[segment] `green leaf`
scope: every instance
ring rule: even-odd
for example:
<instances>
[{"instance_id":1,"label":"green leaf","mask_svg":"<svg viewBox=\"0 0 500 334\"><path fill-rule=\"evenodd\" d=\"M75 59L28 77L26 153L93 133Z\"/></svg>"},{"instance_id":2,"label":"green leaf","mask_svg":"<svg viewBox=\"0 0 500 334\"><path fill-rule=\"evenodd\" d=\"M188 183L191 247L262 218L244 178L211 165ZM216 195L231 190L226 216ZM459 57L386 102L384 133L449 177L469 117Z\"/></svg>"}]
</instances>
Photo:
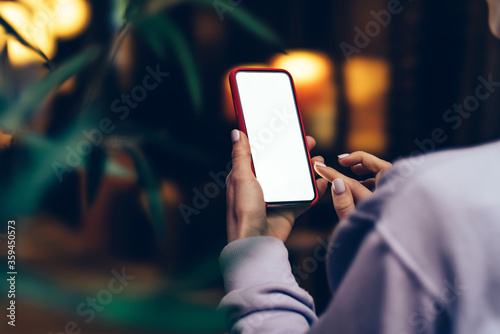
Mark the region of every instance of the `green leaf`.
<instances>
[{"instance_id":1,"label":"green leaf","mask_svg":"<svg viewBox=\"0 0 500 334\"><path fill-rule=\"evenodd\" d=\"M275 32L257 19L247 11L240 6L233 6L221 0L190 0L191 2L203 4L212 7L218 13L221 20L224 20L224 15L227 15L262 40L267 42L276 47L282 52L286 48L284 44Z\"/></svg>"},{"instance_id":2,"label":"green leaf","mask_svg":"<svg viewBox=\"0 0 500 334\"><path fill-rule=\"evenodd\" d=\"M187 0L156 0L152 1L149 1L145 7L143 12L147 15L153 15L164 11L180 4L184 2L187 2Z\"/></svg>"},{"instance_id":3,"label":"green leaf","mask_svg":"<svg viewBox=\"0 0 500 334\"><path fill-rule=\"evenodd\" d=\"M15 30L0 14L0 25L4 27L7 33L8 34L14 37L18 42L37 53L40 57L44 59L49 67L50 67L50 60L38 47L33 45L30 43Z\"/></svg>"},{"instance_id":4,"label":"green leaf","mask_svg":"<svg viewBox=\"0 0 500 334\"><path fill-rule=\"evenodd\" d=\"M139 332L198 333L222 333L224 329L224 323L220 313L215 313L216 305L197 302L192 301L166 286L160 287L153 293L136 293L145 282L136 282L132 279L119 294L113 295L113 301L107 305L96 315L96 322L113 327L117 326ZM90 288L82 289L80 284L79 288L75 288L70 285L63 286L57 281L41 274L24 268L23 274L18 277L17 285L20 286L18 300L22 303L27 301L35 304L42 305L50 312L58 313L69 310L73 310L86 301L90 295L95 297L98 291L94 291ZM109 280L114 277L110 270L104 277L110 277L103 280L103 284L107 284ZM8 290L7 281L1 280L0 287L4 291ZM132 275L138 274L124 267L127 274ZM93 278L83 277L80 281L87 279L86 283ZM78 322L83 322L84 318L74 318ZM121 268L117 267L116 271L121 272ZM203 275L197 279L203 280Z\"/></svg>"},{"instance_id":5,"label":"green leaf","mask_svg":"<svg viewBox=\"0 0 500 334\"><path fill-rule=\"evenodd\" d=\"M99 146L95 146L90 154L86 160L86 181L87 187L86 191L87 195L87 207L91 207L94 201L99 189L100 183L104 174L106 165L107 157L105 151Z\"/></svg>"},{"instance_id":6,"label":"green leaf","mask_svg":"<svg viewBox=\"0 0 500 334\"><path fill-rule=\"evenodd\" d=\"M142 21L137 25L139 31L144 37L149 46L156 56L160 59L165 60L167 56L166 45L164 39L156 21L158 20L155 18L157 17Z\"/></svg>"},{"instance_id":7,"label":"green leaf","mask_svg":"<svg viewBox=\"0 0 500 334\"><path fill-rule=\"evenodd\" d=\"M129 0L129 3L125 10L124 17L125 19L129 21L136 17L141 12L143 7L148 1L149 0Z\"/></svg>"},{"instance_id":8,"label":"green leaf","mask_svg":"<svg viewBox=\"0 0 500 334\"><path fill-rule=\"evenodd\" d=\"M162 31L165 35L167 39L171 44L184 71L188 87L195 110L199 113L202 107L202 103L201 84L199 75L195 60L187 41L181 31L180 27L175 24L172 20L164 16L161 16L161 23L163 27Z\"/></svg>"},{"instance_id":9,"label":"green leaf","mask_svg":"<svg viewBox=\"0 0 500 334\"><path fill-rule=\"evenodd\" d=\"M148 41L150 46L157 56L163 60L166 56L166 42L170 46L172 51L176 54L178 60L182 67L185 74L187 86L196 112L201 112L202 104L201 84L199 75L195 60L187 41L180 29L173 21L163 15L157 14L140 21L138 24L139 29Z\"/></svg>"},{"instance_id":10,"label":"green leaf","mask_svg":"<svg viewBox=\"0 0 500 334\"><path fill-rule=\"evenodd\" d=\"M0 72L1 70L0 79L0 87L1 91L0 94L3 99L7 100L11 98L13 93L13 89L10 83L12 82L10 78L11 73L9 64L8 59L8 46L9 45L5 44L0 54ZM6 105L1 105L0 111L5 109Z\"/></svg>"},{"instance_id":11,"label":"green leaf","mask_svg":"<svg viewBox=\"0 0 500 334\"><path fill-rule=\"evenodd\" d=\"M0 123L7 131L12 131L20 127L25 118L31 113L36 110L52 90L62 85L68 79L82 70L99 54L99 47L93 47L72 58L52 72L47 75L38 82L24 90L16 102L0 115Z\"/></svg>"},{"instance_id":12,"label":"green leaf","mask_svg":"<svg viewBox=\"0 0 500 334\"><path fill-rule=\"evenodd\" d=\"M87 128L93 125L89 121L86 120L73 124L68 130L66 134L56 139L51 139L43 137L34 133L24 133L20 131L16 133L17 146L24 152L26 159L24 163L17 166L15 172L7 178L0 188L0 197L2 200L2 210L6 216L17 217L24 217L34 213L38 209L44 195L49 187L65 181L74 171L75 168L81 167L80 162L75 166L69 166L67 160L68 154L67 147L75 148L84 138L81 132L83 128ZM78 158L83 159L79 154Z\"/></svg>"},{"instance_id":13,"label":"green leaf","mask_svg":"<svg viewBox=\"0 0 500 334\"><path fill-rule=\"evenodd\" d=\"M149 208L156 232L157 239L161 245L165 239L165 221L164 212L160 182L143 152L135 145L129 145L125 147L125 151L129 153L133 160L136 169L139 183L144 190L145 190Z\"/></svg>"}]
</instances>

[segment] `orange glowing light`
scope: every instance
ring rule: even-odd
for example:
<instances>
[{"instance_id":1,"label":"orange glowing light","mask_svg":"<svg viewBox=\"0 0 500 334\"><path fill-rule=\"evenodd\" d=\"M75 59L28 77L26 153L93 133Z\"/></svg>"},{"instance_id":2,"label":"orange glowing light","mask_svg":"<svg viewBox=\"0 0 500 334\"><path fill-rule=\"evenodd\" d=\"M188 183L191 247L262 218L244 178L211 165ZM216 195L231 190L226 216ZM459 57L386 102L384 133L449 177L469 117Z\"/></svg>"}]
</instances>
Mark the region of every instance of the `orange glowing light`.
<instances>
[{"instance_id":1,"label":"orange glowing light","mask_svg":"<svg viewBox=\"0 0 500 334\"><path fill-rule=\"evenodd\" d=\"M76 86L76 77L74 76L68 79L59 87L58 92L62 94L69 94L73 92Z\"/></svg>"},{"instance_id":2,"label":"orange glowing light","mask_svg":"<svg viewBox=\"0 0 500 334\"><path fill-rule=\"evenodd\" d=\"M292 75L297 92L299 103L301 107L307 110L309 105L313 104L322 99L331 92L332 88L333 65L330 59L325 54L318 52L302 50L291 50L284 54L279 54L273 57L270 62L270 66L274 68L279 68L287 70Z\"/></svg>"},{"instance_id":3,"label":"orange glowing light","mask_svg":"<svg viewBox=\"0 0 500 334\"><path fill-rule=\"evenodd\" d=\"M386 94L389 88L389 75L390 69L388 64L385 60L360 57L355 57L344 66L345 80L346 96L349 103L358 106L364 106L370 104Z\"/></svg>"},{"instance_id":4,"label":"orange glowing light","mask_svg":"<svg viewBox=\"0 0 500 334\"><path fill-rule=\"evenodd\" d=\"M6 43L7 38L6 37L6 33L4 28L2 27L0 27L0 50L3 50Z\"/></svg>"},{"instance_id":5,"label":"orange glowing light","mask_svg":"<svg viewBox=\"0 0 500 334\"><path fill-rule=\"evenodd\" d=\"M84 0L57 0L53 1L56 8L56 14L54 17L53 27L55 36L62 39L70 39L79 35L88 25L90 21L91 11L90 4Z\"/></svg>"},{"instance_id":6,"label":"orange glowing light","mask_svg":"<svg viewBox=\"0 0 500 334\"><path fill-rule=\"evenodd\" d=\"M12 135L5 134L0 131L0 149L4 149L10 146L12 142Z\"/></svg>"},{"instance_id":7,"label":"orange glowing light","mask_svg":"<svg viewBox=\"0 0 500 334\"><path fill-rule=\"evenodd\" d=\"M333 80L334 72L334 67L333 63L327 55L321 52L305 50L288 50L286 54L279 54L273 57L270 62L271 67L285 69L292 75L295 85L298 103L302 114L305 127L307 132L316 138L318 147L325 149L331 148L335 141L336 135L337 107L337 98L336 87Z\"/></svg>"},{"instance_id":8,"label":"orange glowing light","mask_svg":"<svg viewBox=\"0 0 500 334\"><path fill-rule=\"evenodd\" d=\"M0 4L0 12L7 22L13 26L20 35L33 45L38 47L49 58L53 57L56 51L56 43L47 26L42 25L34 26L32 20L32 14L23 6L16 3L5 2ZM13 66L22 66L34 62L43 62L43 59L32 50L24 46L12 37L7 38L9 60Z\"/></svg>"},{"instance_id":9,"label":"orange glowing light","mask_svg":"<svg viewBox=\"0 0 500 334\"><path fill-rule=\"evenodd\" d=\"M295 81L299 83L313 83L330 78L332 71L331 63L327 56L321 53L302 50L291 50L284 54L279 54L272 58L270 62L271 67L281 68L285 69L291 73Z\"/></svg>"},{"instance_id":10,"label":"orange glowing light","mask_svg":"<svg viewBox=\"0 0 500 334\"><path fill-rule=\"evenodd\" d=\"M344 71L345 85L347 102L350 108L349 117L349 132L347 142L348 148L353 151L356 150L363 150L378 154L382 154L385 150L387 141L386 130L386 118L387 96L390 85L390 66L385 60L372 58L360 57L354 57L350 62L345 64Z\"/></svg>"}]
</instances>

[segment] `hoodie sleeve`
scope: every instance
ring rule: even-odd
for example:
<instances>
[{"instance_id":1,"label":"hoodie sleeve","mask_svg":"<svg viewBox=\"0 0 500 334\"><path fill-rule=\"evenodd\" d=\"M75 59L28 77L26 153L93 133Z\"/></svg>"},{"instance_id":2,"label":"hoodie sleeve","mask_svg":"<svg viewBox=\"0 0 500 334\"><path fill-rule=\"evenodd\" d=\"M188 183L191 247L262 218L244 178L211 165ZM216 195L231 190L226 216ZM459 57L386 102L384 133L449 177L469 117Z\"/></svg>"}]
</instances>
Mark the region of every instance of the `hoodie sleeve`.
<instances>
[{"instance_id":1,"label":"hoodie sleeve","mask_svg":"<svg viewBox=\"0 0 500 334\"><path fill-rule=\"evenodd\" d=\"M231 333L305 333L309 330L312 323L317 319L314 308L314 302L312 298L306 291L299 287L292 273L288 258L288 253L282 241L272 237L251 237L234 241L227 245L221 253L220 260L227 295L222 300L218 310L224 312L228 328L231 328Z\"/></svg>"}]
</instances>

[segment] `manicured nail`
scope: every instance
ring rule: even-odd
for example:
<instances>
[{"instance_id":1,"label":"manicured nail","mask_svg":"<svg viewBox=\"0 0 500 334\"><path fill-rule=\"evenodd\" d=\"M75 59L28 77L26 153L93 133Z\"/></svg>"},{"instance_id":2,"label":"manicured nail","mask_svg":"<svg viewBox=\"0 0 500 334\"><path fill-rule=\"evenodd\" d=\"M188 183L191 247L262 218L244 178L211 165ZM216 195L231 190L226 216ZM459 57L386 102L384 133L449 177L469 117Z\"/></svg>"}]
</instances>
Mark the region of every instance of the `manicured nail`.
<instances>
[{"instance_id":1,"label":"manicured nail","mask_svg":"<svg viewBox=\"0 0 500 334\"><path fill-rule=\"evenodd\" d=\"M231 131L231 139L233 144L237 142L240 138L240 134L239 130L235 129Z\"/></svg>"},{"instance_id":2,"label":"manicured nail","mask_svg":"<svg viewBox=\"0 0 500 334\"><path fill-rule=\"evenodd\" d=\"M340 159L342 159L350 155L351 154L342 154L337 157Z\"/></svg>"},{"instance_id":3,"label":"manicured nail","mask_svg":"<svg viewBox=\"0 0 500 334\"><path fill-rule=\"evenodd\" d=\"M344 181L340 178L338 178L333 181L332 185L334 189L335 194L338 195L343 194L346 190Z\"/></svg>"},{"instance_id":4,"label":"manicured nail","mask_svg":"<svg viewBox=\"0 0 500 334\"><path fill-rule=\"evenodd\" d=\"M314 165L316 166L323 167L327 167L325 164L318 161L315 161Z\"/></svg>"}]
</instances>

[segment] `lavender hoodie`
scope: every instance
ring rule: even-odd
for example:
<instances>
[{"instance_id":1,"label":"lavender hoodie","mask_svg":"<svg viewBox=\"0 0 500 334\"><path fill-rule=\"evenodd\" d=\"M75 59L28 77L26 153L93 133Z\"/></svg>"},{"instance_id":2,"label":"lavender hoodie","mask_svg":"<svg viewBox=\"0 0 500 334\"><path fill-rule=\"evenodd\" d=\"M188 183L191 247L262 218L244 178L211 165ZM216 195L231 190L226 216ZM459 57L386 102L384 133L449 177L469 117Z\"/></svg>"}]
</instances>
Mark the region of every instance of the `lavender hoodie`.
<instances>
[{"instance_id":1,"label":"lavender hoodie","mask_svg":"<svg viewBox=\"0 0 500 334\"><path fill-rule=\"evenodd\" d=\"M454 333L467 334L500 333L500 141L474 148L446 151L400 161L386 174L374 195L360 204L348 220L342 221L331 238L327 263L329 282L333 297L326 311L319 317L315 314L313 298L296 283L291 271L286 248L280 240L270 237L252 237L231 242L222 251L220 259L227 294L221 301L220 310L224 312L231 333L392 333L397 334L420 333Z\"/></svg>"}]
</instances>

